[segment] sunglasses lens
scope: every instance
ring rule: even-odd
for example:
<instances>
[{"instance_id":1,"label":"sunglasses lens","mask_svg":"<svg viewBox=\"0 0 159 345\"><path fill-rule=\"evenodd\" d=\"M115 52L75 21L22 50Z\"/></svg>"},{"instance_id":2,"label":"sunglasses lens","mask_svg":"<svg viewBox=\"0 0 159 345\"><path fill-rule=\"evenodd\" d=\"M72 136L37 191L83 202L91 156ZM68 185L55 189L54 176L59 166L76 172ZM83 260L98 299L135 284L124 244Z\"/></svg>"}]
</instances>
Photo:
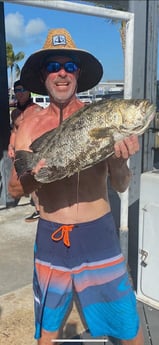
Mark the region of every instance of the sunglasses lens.
<instances>
[{"instance_id":1,"label":"sunglasses lens","mask_svg":"<svg viewBox=\"0 0 159 345\"><path fill-rule=\"evenodd\" d=\"M64 65L65 70L70 73L72 73L76 71L77 71L78 67L77 66L74 62L66 62Z\"/></svg>"},{"instance_id":2,"label":"sunglasses lens","mask_svg":"<svg viewBox=\"0 0 159 345\"><path fill-rule=\"evenodd\" d=\"M49 62L46 67L47 72L52 73L58 72L60 70L61 66L62 65L58 62Z\"/></svg>"},{"instance_id":3,"label":"sunglasses lens","mask_svg":"<svg viewBox=\"0 0 159 345\"><path fill-rule=\"evenodd\" d=\"M46 68L47 72L51 73L55 73L59 71L60 71L60 69L64 68L66 72L71 73L75 72L76 70L77 72L78 67L75 63L70 61L71 62L67 62L63 64L53 61L55 62L49 62L46 66Z\"/></svg>"},{"instance_id":4,"label":"sunglasses lens","mask_svg":"<svg viewBox=\"0 0 159 345\"><path fill-rule=\"evenodd\" d=\"M21 88L17 89L15 89L14 92L15 93L21 92L22 93L26 91L25 89Z\"/></svg>"}]
</instances>

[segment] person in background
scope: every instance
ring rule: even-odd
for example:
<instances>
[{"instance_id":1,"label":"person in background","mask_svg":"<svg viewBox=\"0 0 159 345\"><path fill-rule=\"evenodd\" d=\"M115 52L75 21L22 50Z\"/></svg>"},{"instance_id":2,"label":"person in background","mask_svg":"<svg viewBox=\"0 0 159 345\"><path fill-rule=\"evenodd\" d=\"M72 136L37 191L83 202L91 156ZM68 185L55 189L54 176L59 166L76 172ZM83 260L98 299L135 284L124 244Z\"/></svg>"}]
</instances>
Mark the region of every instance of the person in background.
<instances>
[{"instance_id":1,"label":"person in background","mask_svg":"<svg viewBox=\"0 0 159 345\"><path fill-rule=\"evenodd\" d=\"M40 160L33 170L25 173L18 178L13 175L8 188L12 196L18 196L37 189L40 208L40 216L35 243L34 270L33 284L35 300L35 337L38 341L38 345L55 345L74 294L78 296L80 307L88 328L93 338L107 335L120 339L123 345L140 345L144 344L136 303L135 295L130 282L124 258L121 252L119 241L108 198L107 178L109 174L111 184L114 189L121 193L127 189L131 178L131 172L127 165L127 160L139 150L139 142L137 136L132 135L114 145L114 155L103 161L71 177L44 184L36 181L33 176L45 165L45 159ZM25 63L21 72L22 83L32 91L50 95L50 105L35 115L30 113L30 119L26 117L17 133L15 150L29 150L30 143L47 131L57 127L77 110L85 106L77 97L77 93L93 88L101 79L103 72L102 64L91 53L77 48L68 31L64 29L51 29L48 34L44 47L31 55Z\"/></svg>"},{"instance_id":2,"label":"person in background","mask_svg":"<svg viewBox=\"0 0 159 345\"><path fill-rule=\"evenodd\" d=\"M16 108L12 110L11 115L11 133L8 148L8 155L14 162L15 154L15 140L17 131L20 125L24 118L24 117L27 116L28 107L30 111L31 110L36 107L37 109L41 108L39 106L32 102L32 100L30 92L23 87L19 79L14 84L14 91L17 102L17 104ZM35 211L29 216L25 218L26 223L27 222L31 222L36 221L39 217L39 204L37 195L35 191L34 190L31 194L31 205L35 206Z\"/></svg>"}]
</instances>

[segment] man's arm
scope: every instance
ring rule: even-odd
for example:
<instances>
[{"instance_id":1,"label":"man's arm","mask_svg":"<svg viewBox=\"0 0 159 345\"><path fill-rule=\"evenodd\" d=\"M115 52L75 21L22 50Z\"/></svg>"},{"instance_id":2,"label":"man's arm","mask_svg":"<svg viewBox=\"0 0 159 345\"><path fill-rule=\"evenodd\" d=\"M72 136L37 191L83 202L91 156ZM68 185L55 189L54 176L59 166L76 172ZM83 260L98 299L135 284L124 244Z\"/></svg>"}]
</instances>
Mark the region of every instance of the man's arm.
<instances>
[{"instance_id":1,"label":"man's arm","mask_svg":"<svg viewBox=\"0 0 159 345\"><path fill-rule=\"evenodd\" d=\"M34 176L29 173L24 174L24 175L19 178L18 178L14 165L13 165L8 185L8 191L11 196L15 198L21 197L21 196L29 194L38 189L41 187L41 183L35 181Z\"/></svg>"},{"instance_id":2,"label":"man's arm","mask_svg":"<svg viewBox=\"0 0 159 345\"><path fill-rule=\"evenodd\" d=\"M139 144L138 137L133 135L124 139L124 140L120 142L115 144L114 148L115 152L115 154L109 158L108 159L108 168L110 177L110 181L112 188L121 193L125 191L128 187L131 179L132 174L127 165L127 161L129 157L136 153L139 149Z\"/></svg>"},{"instance_id":3,"label":"man's arm","mask_svg":"<svg viewBox=\"0 0 159 345\"><path fill-rule=\"evenodd\" d=\"M39 120L39 116L41 109L41 107L37 106L35 106L33 110L33 107L29 107L20 115L24 115L20 117L18 117L18 121L20 118L20 122L16 123L17 128L16 131L14 140L15 154L17 150L24 150L28 151L29 147L33 140L32 138L36 128L36 126ZM13 166L10 177L8 188L9 193L14 197L19 197L26 194L29 194L38 189L41 185L41 183L37 182L34 178L34 172L27 172L18 177L14 166Z\"/></svg>"},{"instance_id":4,"label":"man's arm","mask_svg":"<svg viewBox=\"0 0 159 345\"><path fill-rule=\"evenodd\" d=\"M114 154L109 160L108 166L109 172L110 181L112 188L116 191L121 193L125 191L128 187L130 182L131 177L131 173L127 165L127 160L122 158L117 158Z\"/></svg>"},{"instance_id":5,"label":"man's arm","mask_svg":"<svg viewBox=\"0 0 159 345\"><path fill-rule=\"evenodd\" d=\"M8 153L8 157L12 159L15 157L15 140L16 132L14 127L11 132L10 139L9 138Z\"/></svg>"}]
</instances>

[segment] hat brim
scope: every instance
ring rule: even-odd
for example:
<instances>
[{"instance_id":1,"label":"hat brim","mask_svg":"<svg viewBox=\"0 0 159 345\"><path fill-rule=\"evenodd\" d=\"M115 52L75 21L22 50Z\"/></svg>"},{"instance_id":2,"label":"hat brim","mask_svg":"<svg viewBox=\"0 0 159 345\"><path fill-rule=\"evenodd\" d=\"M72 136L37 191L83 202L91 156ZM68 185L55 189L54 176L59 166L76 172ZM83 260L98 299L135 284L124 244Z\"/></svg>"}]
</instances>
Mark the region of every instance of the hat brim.
<instances>
[{"instance_id":1,"label":"hat brim","mask_svg":"<svg viewBox=\"0 0 159 345\"><path fill-rule=\"evenodd\" d=\"M23 86L28 90L35 93L43 95L47 95L47 91L41 77L40 70L43 61L50 55L57 55L61 53L68 55L72 52L78 58L80 62L80 73L78 81L77 93L88 90L92 88L101 80L103 73L103 69L101 63L91 54L83 50L73 49L45 49L36 52L29 57L25 63L22 69L21 73L21 77L20 79Z\"/></svg>"}]
</instances>

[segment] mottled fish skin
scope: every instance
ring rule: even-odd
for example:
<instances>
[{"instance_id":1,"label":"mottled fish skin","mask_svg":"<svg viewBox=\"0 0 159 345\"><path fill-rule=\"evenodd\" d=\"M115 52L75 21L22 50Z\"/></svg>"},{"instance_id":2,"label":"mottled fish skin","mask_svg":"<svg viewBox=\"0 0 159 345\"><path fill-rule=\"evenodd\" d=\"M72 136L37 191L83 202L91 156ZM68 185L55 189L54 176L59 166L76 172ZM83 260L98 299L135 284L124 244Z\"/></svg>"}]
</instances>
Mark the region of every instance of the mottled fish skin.
<instances>
[{"instance_id":1,"label":"mottled fish skin","mask_svg":"<svg viewBox=\"0 0 159 345\"><path fill-rule=\"evenodd\" d=\"M114 143L132 134L140 135L145 132L155 115L155 106L147 100L130 100L115 99L111 100L102 100L84 107L62 122L60 126L52 130L45 133L31 144L30 149L34 152L20 151L16 151L16 168L18 175L30 170L38 163L40 159L45 158L47 166L43 168L34 176L37 181L44 183L48 183L71 176L100 162L112 155L114 151Z\"/></svg>"}]
</instances>

